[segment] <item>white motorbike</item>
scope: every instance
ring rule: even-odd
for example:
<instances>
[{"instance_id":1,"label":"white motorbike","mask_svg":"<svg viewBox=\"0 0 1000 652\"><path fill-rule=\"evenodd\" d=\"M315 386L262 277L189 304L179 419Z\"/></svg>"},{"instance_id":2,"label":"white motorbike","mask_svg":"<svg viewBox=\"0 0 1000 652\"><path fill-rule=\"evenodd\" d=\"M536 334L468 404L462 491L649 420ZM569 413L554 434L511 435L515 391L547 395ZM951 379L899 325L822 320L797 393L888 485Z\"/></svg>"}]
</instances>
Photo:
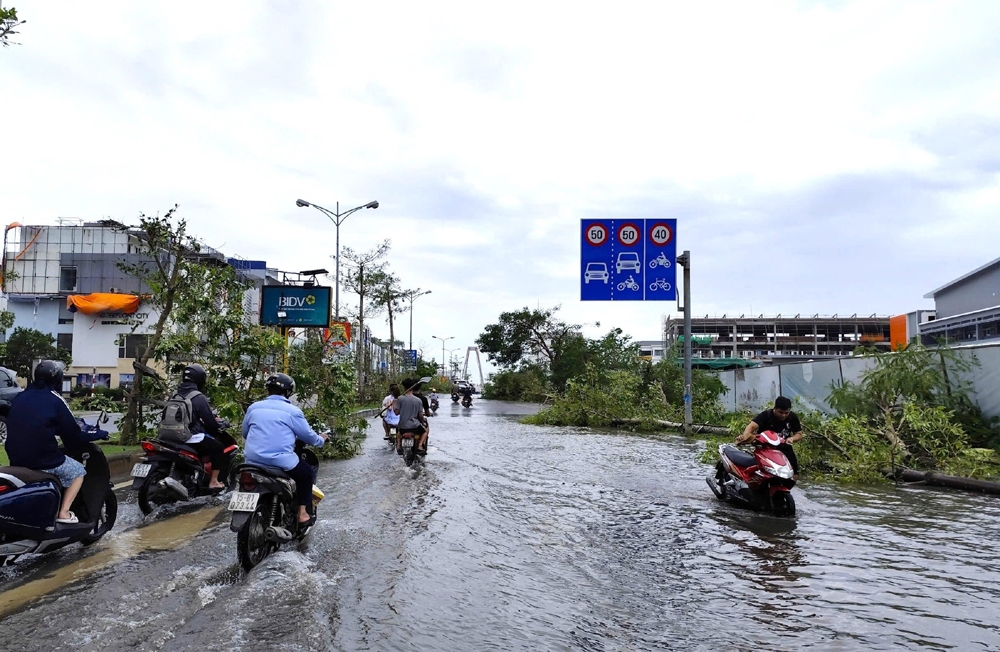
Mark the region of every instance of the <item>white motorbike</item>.
<instances>
[{"instance_id":1,"label":"white motorbike","mask_svg":"<svg viewBox=\"0 0 1000 652\"><path fill-rule=\"evenodd\" d=\"M660 253L658 257L650 261L650 268L654 269L660 266L667 268L671 267L671 263L664 253Z\"/></svg>"},{"instance_id":2,"label":"white motorbike","mask_svg":"<svg viewBox=\"0 0 1000 652\"><path fill-rule=\"evenodd\" d=\"M635 279L630 274L629 278L622 282L617 285L617 289L620 291L627 289L634 291L639 290L639 286Z\"/></svg>"}]
</instances>

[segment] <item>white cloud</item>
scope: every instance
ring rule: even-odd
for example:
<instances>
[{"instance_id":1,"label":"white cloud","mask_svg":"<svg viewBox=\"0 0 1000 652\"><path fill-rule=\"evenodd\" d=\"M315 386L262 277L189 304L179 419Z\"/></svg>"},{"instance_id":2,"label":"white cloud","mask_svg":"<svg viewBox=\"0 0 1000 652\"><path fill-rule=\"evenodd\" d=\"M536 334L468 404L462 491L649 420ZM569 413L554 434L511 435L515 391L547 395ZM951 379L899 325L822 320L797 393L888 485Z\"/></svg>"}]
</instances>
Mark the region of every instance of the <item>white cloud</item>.
<instances>
[{"instance_id":1,"label":"white cloud","mask_svg":"<svg viewBox=\"0 0 1000 652\"><path fill-rule=\"evenodd\" d=\"M991 154L1000 143L1000 4L987 2L527 3L364 3L334 6L319 1L277 5L265 2L77 3L22 0L22 45L0 52L0 117L6 129L0 168L0 208L8 218L48 223L58 216L130 218L180 203L194 230L213 246L288 269L328 265L334 228L317 210L295 208L295 198L348 208L378 198L381 208L351 216L341 229L342 244L365 250L388 236L393 240L393 266L409 286L431 287L435 293L419 300L415 341L446 330L464 347L503 310L561 303L567 320L621 327L639 338L656 336L659 316L674 306L579 303L577 220L604 214L679 217L679 244L695 255L695 313L754 312L886 313L924 307L923 293L997 255L995 214L1000 188Z\"/></svg>"}]
</instances>

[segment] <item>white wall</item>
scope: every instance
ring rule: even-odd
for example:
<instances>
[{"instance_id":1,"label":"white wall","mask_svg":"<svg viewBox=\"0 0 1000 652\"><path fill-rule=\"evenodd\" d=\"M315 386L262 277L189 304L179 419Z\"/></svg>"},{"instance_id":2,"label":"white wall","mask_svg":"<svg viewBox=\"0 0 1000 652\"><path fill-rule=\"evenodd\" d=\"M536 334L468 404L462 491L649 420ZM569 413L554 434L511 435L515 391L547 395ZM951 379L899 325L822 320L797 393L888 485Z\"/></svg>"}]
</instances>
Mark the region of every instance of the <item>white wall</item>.
<instances>
[{"instance_id":1,"label":"white wall","mask_svg":"<svg viewBox=\"0 0 1000 652\"><path fill-rule=\"evenodd\" d=\"M121 334L145 334L155 325L159 312L142 302L134 315L128 315L118 312L106 312L89 315L79 312L75 313L73 328L73 367L116 367L118 363L118 339ZM135 324L140 325L133 330Z\"/></svg>"}]
</instances>

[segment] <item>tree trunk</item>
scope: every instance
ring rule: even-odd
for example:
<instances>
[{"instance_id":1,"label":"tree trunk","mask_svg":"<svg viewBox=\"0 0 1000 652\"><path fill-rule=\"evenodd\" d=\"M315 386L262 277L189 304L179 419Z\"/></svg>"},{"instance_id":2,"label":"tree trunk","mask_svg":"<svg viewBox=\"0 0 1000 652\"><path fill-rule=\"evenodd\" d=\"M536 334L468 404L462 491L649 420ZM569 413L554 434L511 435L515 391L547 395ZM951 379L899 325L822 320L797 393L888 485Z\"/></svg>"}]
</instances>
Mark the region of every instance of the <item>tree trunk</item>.
<instances>
[{"instance_id":1,"label":"tree trunk","mask_svg":"<svg viewBox=\"0 0 1000 652\"><path fill-rule=\"evenodd\" d=\"M358 315L359 323L359 332L355 334L355 349L357 358L358 398L362 400L365 388L365 377L367 369L364 364L365 353L364 346L364 262L359 263L359 281L358 285L359 291L359 311Z\"/></svg>"},{"instance_id":2,"label":"tree trunk","mask_svg":"<svg viewBox=\"0 0 1000 652\"><path fill-rule=\"evenodd\" d=\"M925 472L908 469L899 469L893 470L885 468L881 471L886 477L909 482L920 482L928 485L948 487L993 494L1000 494L1000 483L996 482L956 476L941 475L931 472Z\"/></svg>"},{"instance_id":3,"label":"tree trunk","mask_svg":"<svg viewBox=\"0 0 1000 652\"><path fill-rule=\"evenodd\" d=\"M389 362L390 378L396 378L394 346L394 326L392 306L392 297L387 302L388 320L390 331L390 355Z\"/></svg>"}]
</instances>

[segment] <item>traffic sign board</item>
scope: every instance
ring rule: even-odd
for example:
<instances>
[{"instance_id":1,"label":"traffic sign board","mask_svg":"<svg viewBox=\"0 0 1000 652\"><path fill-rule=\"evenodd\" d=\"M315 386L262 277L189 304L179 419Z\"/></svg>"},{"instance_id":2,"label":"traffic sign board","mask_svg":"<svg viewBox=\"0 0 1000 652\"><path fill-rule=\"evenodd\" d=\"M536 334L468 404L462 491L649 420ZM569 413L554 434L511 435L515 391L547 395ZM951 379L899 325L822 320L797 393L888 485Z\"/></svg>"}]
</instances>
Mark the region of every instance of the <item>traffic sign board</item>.
<instances>
[{"instance_id":1,"label":"traffic sign board","mask_svg":"<svg viewBox=\"0 0 1000 652\"><path fill-rule=\"evenodd\" d=\"M631 301L676 300L676 219L637 219L615 220L581 220L581 301Z\"/></svg>"}]
</instances>

